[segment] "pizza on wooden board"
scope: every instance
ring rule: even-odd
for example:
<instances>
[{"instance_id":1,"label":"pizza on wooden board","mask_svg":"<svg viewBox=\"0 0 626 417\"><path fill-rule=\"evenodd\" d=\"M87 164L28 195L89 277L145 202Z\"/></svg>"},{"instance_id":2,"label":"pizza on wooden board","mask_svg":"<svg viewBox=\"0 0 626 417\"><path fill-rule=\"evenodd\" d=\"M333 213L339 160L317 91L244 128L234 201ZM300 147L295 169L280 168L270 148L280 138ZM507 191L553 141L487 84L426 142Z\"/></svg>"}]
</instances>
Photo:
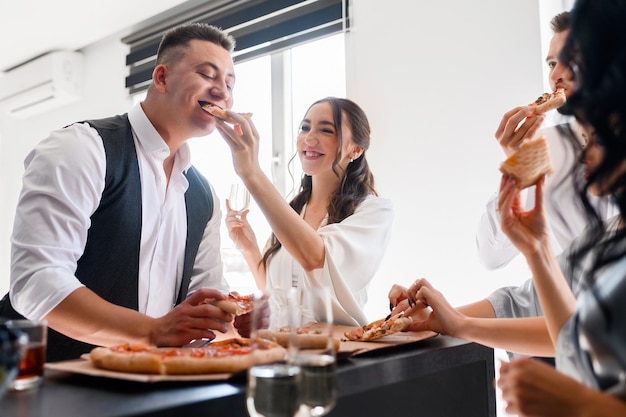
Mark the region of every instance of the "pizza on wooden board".
<instances>
[{"instance_id":1,"label":"pizza on wooden board","mask_svg":"<svg viewBox=\"0 0 626 417\"><path fill-rule=\"evenodd\" d=\"M298 328L295 336L295 342L300 348L314 349L327 347L328 343L328 336L324 335L320 329L315 327L315 325L309 325ZM283 327L274 330L264 329L257 331L257 336L263 338L273 341L284 347L288 347L289 345L291 335L289 327ZM333 342L335 350L339 350L340 342L340 338L333 338Z\"/></svg>"},{"instance_id":2,"label":"pizza on wooden board","mask_svg":"<svg viewBox=\"0 0 626 417\"><path fill-rule=\"evenodd\" d=\"M97 347L92 350L89 355L92 364L96 367L120 372L175 375L190 374L232 373L241 371L258 364L283 361L286 356L286 349L274 342L258 338L254 344L251 339L243 338L234 338L211 342L206 346L198 348L185 348L165 347L157 348L140 345L127 344L109 347Z\"/></svg>"},{"instance_id":3,"label":"pizza on wooden board","mask_svg":"<svg viewBox=\"0 0 626 417\"><path fill-rule=\"evenodd\" d=\"M402 312L386 319L382 319L374 321L364 326L352 329L344 333L344 340L349 341L372 341L381 338L385 336L404 331L413 323L411 317L404 317Z\"/></svg>"}]
</instances>

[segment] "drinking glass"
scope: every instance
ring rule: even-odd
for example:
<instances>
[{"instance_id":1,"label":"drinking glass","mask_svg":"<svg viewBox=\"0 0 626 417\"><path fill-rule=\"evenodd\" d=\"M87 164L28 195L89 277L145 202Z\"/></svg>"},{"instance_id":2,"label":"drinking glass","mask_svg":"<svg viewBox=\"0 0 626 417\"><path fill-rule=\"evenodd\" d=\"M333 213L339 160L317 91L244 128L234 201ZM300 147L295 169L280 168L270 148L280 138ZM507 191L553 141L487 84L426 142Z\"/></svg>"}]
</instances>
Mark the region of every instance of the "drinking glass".
<instances>
[{"instance_id":1,"label":"drinking glass","mask_svg":"<svg viewBox=\"0 0 626 417\"><path fill-rule=\"evenodd\" d=\"M284 362L252 366L248 371L247 379L246 404L248 412L251 417L294 417L298 411L300 403L299 399L300 371L299 367ZM258 329L267 327L267 314L269 310L268 294L259 293L254 296L254 307L252 312L251 331L251 339L255 344Z\"/></svg>"},{"instance_id":2,"label":"drinking glass","mask_svg":"<svg viewBox=\"0 0 626 417\"><path fill-rule=\"evenodd\" d=\"M308 288L302 291L292 291L289 307L292 315L291 320L293 324L291 333L288 362L299 367L301 375L300 396L300 408L298 416L321 416L327 414L335 405L337 398L336 365L336 358L335 339L333 335L333 320L330 291L328 288ZM310 328L315 334L325 336L325 342L317 347L304 343L305 339L299 329Z\"/></svg>"},{"instance_id":3,"label":"drinking glass","mask_svg":"<svg viewBox=\"0 0 626 417\"><path fill-rule=\"evenodd\" d=\"M21 331L17 331L8 327L3 321L0 325L0 399L6 390L12 383L14 379L17 375L20 367L21 359L23 357L27 347L28 339L27 335Z\"/></svg>"},{"instance_id":4,"label":"drinking glass","mask_svg":"<svg viewBox=\"0 0 626 417\"><path fill-rule=\"evenodd\" d=\"M20 391L33 388L39 386L43 380L44 370L44 366L46 359L47 333L47 322L43 320L39 321L22 319L23 320L10 320L5 323L7 327L23 333L27 335L28 341L26 351L21 360L19 368L18 374L12 382L11 389Z\"/></svg>"},{"instance_id":5,"label":"drinking glass","mask_svg":"<svg viewBox=\"0 0 626 417\"><path fill-rule=\"evenodd\" d=\"M241 212L249 208L250 200L250 196L249 192L243 184L235 183L231 185L229 197L228 201L231 209L237 211L239 217Z\"/></svg>"}]
</instances>

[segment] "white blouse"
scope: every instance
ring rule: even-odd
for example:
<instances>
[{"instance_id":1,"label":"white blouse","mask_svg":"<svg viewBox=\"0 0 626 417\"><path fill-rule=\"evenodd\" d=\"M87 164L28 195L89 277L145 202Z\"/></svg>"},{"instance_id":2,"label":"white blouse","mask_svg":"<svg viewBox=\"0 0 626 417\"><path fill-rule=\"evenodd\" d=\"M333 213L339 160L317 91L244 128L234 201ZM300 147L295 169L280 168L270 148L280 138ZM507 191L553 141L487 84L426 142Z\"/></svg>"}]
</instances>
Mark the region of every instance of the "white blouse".
<instances>
[{"instance_id":1,"label":"white blouse","mask_svg":"<svg viewBox=\"0 0 626 417\"><path fill-rule=\"evenodd\" d=\"M323 239L326 251L324 267L308 272L300 267L289 253L283 247L271 257L268 265L266 290L271 291L275 289L285 290L296 284L303 292L308 288L327 286L331 289L334 323L354 326L367 324L368 321L362 309L367 301L367 289L382 261L391 235L392 225L395 215L391 200L371 195L365 199L357 208L353 214L339 223L327 224L327 216L317 231ZM287 305L273 304L272 309L286 309ZM287 324L273 322L272 327L279 327ZM313 316L310 321L316 321Z\"/></svg>"}]
</instances>

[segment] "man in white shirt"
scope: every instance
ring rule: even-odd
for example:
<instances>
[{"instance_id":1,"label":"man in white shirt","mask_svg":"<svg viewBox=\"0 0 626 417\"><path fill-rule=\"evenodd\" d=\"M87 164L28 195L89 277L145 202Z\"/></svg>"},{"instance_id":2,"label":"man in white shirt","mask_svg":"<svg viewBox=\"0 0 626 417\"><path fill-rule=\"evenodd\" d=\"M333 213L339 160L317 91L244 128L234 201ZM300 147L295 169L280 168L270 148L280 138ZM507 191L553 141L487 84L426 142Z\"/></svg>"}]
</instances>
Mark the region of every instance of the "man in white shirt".
<instances>
[{"instance_id":1,"label":"man in white shirt","mask_svg":"<svg viewBox=\"0 0 626 417\"><path fill-rule=\"evenodd\" d=\"M163 36L146 98L126 115L74 124L54 132L26 157L22 189L17 208L12 239L11 282L9 294L0 302L0 316L47 320L51 329L48 346L48 361L73 358L97 345L114 345L128 342L159 346L179 346L200 338L214 339L217 332L226 332L234 316L205 301L225 298L228 288L223 276L220 254L220 204L210 185L191 165L188 138L209 135L215 128L215 118L200 107L207 103L230 109L233 103L234 69L232 55L236 40L212 25L190 24L175 28ZM249 330L245 319L238 318L234 325L244 334Z\"/></svg>"},{"instance_id":2,"label":"man in white shirt","mask_svg":"<svg viewBox=\"0 0 626 417\"><path fill-rule=\"evenodd\" d=\"M548 145L555 173L546 178L544 189L545 198L544 205L552 234L551 241L556 254L561 253L583 231L588 221L573 183L580 168L577 159L583 144L580 128L574 120L539 130L546 115L536 115L532 117L533 108L529 106L515 108L505 114L496 132L496 138L507 156L513 153L525 138L543 135ZM511 243L501 230L500 219L497 209L497 193L487 202L486 209L481 218L476 237L479 259L489 269L502 268L520 253ZM559 63L557 58L569 31L569 12L564 12L555 16L551 21L553 35L546 60L549 70L550 87L554 90L560 88L564 89L567 98L574 90L573 80L567 75L565 66ZM590 200L600 214L605 219L618 213L606 197L601 198L590 196ZM533 208L534 204L534 186L526 190L525 209Z\"/></svg>"}]
</instances>

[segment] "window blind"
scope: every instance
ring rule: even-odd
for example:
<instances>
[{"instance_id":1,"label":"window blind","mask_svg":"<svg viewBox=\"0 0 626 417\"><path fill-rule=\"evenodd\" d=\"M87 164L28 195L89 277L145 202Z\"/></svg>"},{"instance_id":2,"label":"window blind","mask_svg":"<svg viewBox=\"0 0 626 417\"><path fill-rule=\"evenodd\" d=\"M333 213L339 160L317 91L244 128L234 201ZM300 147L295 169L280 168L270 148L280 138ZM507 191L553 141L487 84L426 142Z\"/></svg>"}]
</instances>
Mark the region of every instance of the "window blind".
<instances>
[{"instance_id":1,"label":"window blind","mask_svg":"<svg viewBox=\"0 0 626 417\"><path fill-rule=\"evenodd\" d=\"M167 18L151 23L145 28L123 38L122 41L131 47L125 61L130 71L124 83L131 94L145 90L149 84L154 67L159 43L164 32L177 25L192 22L201 22L214 25L223 29L235 37L237 43L233 56L236 63L283 50L308 41L349 30L348 7L348 0L212 0L194 4L192 8L173 10Z\"/></svg>"}]
</instances>

